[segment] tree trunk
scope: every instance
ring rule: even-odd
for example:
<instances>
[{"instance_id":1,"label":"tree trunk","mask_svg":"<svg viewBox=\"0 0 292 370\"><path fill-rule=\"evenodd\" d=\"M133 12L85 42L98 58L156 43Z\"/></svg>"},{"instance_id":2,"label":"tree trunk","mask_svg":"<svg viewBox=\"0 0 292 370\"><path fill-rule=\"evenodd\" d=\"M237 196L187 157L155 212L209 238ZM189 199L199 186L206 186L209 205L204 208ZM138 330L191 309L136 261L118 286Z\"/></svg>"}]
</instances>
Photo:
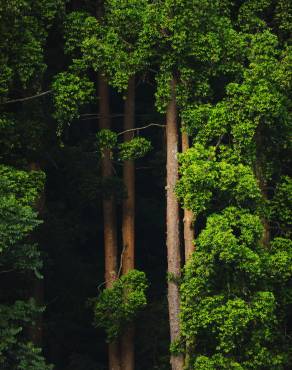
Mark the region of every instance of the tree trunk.
<instances>
[{"instance_id":1,"label":"tree trunk","mask_svg":"<svg viewBox=\"0 0 292 370\"><path fill-rule=\"evenodd\" d=\"M42 348L43 344L43 313L40 311L34 319L35 325L30 327L28 332L29 340L33 343L38 347ZM30 282L30 292L31 296L35 299L36 304L40 307L44 306L44 280L37 278L32 271L29 278ZM34 207L37 212L41 216L44 210L45 200L45 194L44 189L38 196L35 202ZM35 162L30 162L29 167L30 171L40 171L41 169L39 163Z\"/></svg>"},{"instance_id":2,"label":"tree trunk","mask_svg":"<svg viewBox=\"0 0 292 370\"><path fill-rule=\"evenodd\" d=\"M178 162L177 158L178 148L178 138L177 115L177 111L175 93L175 82L173 78L171 82L171 98L167 108L166 123L167 155L167 187L167 213L166 218L167 236L166 240L167 248L168 272L168 301L169 311L170 333L171 344L180 338L180 333L179 320L180 304L179 287L177 281L181 275L180 237L179 232L179 206L176 196L174 192L174 188L178 179ZM183 356L181 355L175 356L171 354L171 362L172 370L183 370Z\"/></svg>"},{"instance_id":3,"label":"tree trunk","mask_svg":"<svg viewBox=\"0 0 292 370\"><path fill-rule=\"evenodd\" d=\"M117 243L116 220L116 213L114 197L110 195L108 198L104 198L102 202L103 212L104 234L105 267L105 284L106 288L110 288L117 277ZM100 129L110 129L109 104L109 90L108 85L104 78L99 74L98 85L100 98L99 103L100 116L99 125ZM113 342L108 345L109 370L121 370L120 364L119 347L117 342ZM110 150L104 150L101 162L101 175L103 180L113 175Z\"/></svg>"},{"instance_id":4,"label":"tree trunk","mask_svg":"<svg viewBox=\"0 0 292 370\"><path fill-rule=\"evenodd\" d=\"M134 269L135 247L135 165L133 160L131 161L125 161L123 169L123 179L127 192L127 196L123 201L123 208L122 231L123 243L122 266L122 273L125 274L132 269ZM134 370L134 327L132 326L127 328L121 339L122 363L122 370ZM124 130L134 129L135 123L135 79L133 76L129 81L125 105L124 126ZM124 135L124 142L131 140L132 136L132 132L126 132Z\"/></svg>"},{"instance_id":5,"label":"tree trunk","mask_svg":"<svg viewBox=\"0 0 292 370\"><path fill-rule=\"evenodd\" d=\"M195 248L194 241L194 229L193 224L195 220L195 219L194 215L192 211L187 209L184 209L184 216L183 220L184 224L184 237L185 257L185 261L186 263L191 256ZM184 153L188 148L189 150L189 138L186 132L182 132L182 152Z\"/></svg>"}]
</instances>

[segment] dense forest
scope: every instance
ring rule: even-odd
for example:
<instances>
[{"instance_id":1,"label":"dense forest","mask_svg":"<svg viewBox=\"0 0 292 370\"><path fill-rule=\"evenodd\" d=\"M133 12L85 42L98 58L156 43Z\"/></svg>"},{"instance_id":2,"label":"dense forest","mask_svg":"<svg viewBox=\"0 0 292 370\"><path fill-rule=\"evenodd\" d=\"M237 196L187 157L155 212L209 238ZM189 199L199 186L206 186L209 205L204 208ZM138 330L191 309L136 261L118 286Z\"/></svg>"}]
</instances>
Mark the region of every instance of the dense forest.
<instances>
[{"instance_id":1,"label":"dense forest","mask_svg":"<svg viewBox=\"0 0 292 370\"><path fill-rule=\"evenodd\" d=\"M285 0L0 0L0 349L0 368L5 370L292 370L292 182L291 178L292 78L292 2Z\"/></svg>"}]
</instances>

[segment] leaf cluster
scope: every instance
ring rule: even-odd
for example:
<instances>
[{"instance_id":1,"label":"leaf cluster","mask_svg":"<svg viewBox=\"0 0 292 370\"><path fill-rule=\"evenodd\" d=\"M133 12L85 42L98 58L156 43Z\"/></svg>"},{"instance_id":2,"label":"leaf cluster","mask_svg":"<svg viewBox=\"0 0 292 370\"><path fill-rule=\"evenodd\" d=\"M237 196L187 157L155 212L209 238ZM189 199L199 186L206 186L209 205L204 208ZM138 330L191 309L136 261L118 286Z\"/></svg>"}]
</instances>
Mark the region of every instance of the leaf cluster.
<instances>
[{"instance_id":1,"label":"leaf cluster","mask_svg":"<svg viewBox=\"0 0 292 370\"><path fill-rule=\"evenodd\" d=\"M145 293L148 286L148 283L144 272L136 270L131 270L113 283L112 287L104 290L95 301L94 306L95 325L105 329L108 341L112 341L117 338L124 328L132 322L137 316L139 312L145 307L147 302Z\"/></svg>"},{"instance_id":2,"label":"leaf cluster","mask_svg":"<svg viewBox=\"0 0 292 370\"><path fill-rule=\"evenodd\" d=\"M260 219L247 211L232 207L226 209L220 214L211 215L208 219L206 227L201 233L196 242L197 249L192 258L186 267L184 281L181 287L182 300L181 311L181 325L183 337L187 345L191 360L190 369L204 368L202 366L218 368L251 368L261 369L266 367L273 368L283 368L287 361L287 356L280 343L285 338L281 336L279 329L281 325L277 304L278 294L275 284L281 281L283 285L291 276L291 270L290 265L292 256L291 243L288 239L274 239L272 251L267 251L260 243L262 228Z\"/></svg>"},{"instance_id":3,"label":"leaf cluster","mask_svg":"<svg viewBox=\"0 0 292 370\"><path fill-rule=\"evenodd\" d=\"M37 213L34 209L35 203L40 192L43 188L45 176L43 172L37 171L28 172L8 166L0 165L0 172L0 273L19 272L33 271L37 278L42 278L39 272L42 267L42 262L40 252L36 243L32 243L29 239L31 234L41 222L37 217ZM3 369L48 370L53 368L46 364L40 350L31 343L25 340L24 330L34 324L34 316L38 314L44 309L36 306L34 300L25 301L17 299L14 303L8 302L3 299L0 309L0 363Z\"/></svg>"},{"instance_id":4,"label":"leaf cluster","mask_svg":"<svg viewBox=\"0 0 292 370\"><path fill-rule=\"evenodd\" d=\"M72 120L79 117L79 107L89 102L93 99L94 89L94 84L85 76L79 76L75 74L68 72L62 72L56 76L52 86L54 93L54 101L56 110L54 116L58 123L57 134L61 135L63 128L69 125Z\"/></svg>"}]
</instances>

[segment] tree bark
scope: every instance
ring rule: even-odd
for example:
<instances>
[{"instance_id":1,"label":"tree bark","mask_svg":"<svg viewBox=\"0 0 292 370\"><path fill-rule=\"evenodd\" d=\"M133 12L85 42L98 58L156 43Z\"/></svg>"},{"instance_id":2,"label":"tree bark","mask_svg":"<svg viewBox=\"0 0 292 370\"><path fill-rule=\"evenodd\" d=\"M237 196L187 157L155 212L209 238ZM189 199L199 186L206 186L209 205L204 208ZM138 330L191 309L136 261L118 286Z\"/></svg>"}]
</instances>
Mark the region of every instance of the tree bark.
<instances>
[{"instance_id":1,"label":"tree bark","mask_svg":"<svg viewBox=\"0 0 292 370\"><path fill-rule=\"evenodd\" d=\"M191 256L195 248L194 241L194 229L193 224L195 220L195 219L194 215L192 211L187 209L184 209L184 216L183 220L184 224L184 236L185 258L185 262L187 262ZM185 151L189 149L189 138L186 132L182 132L182 153L187 152Z\"/></svg>"},{"instance_id":2,"label":"tree bark","mask_svg":"<svg viewBox=\"0 0 292 370\"><path fill-rule=\"evenodd\" d=\"M104 198L102 202L103 213L104 235L105 267L105 284L106 288L110 288L117 277L117 242L116 219L116 213L114 197L110 195L108 198ZM99 125L100 129L110 129L109 98L109 90L108 85L103 76L99 75L98 81L99 97L99 106L100 114ZM121 370L120 363L119 346L117 342L113 342L108 345L108 350L109 370ZM111 156L110 150L104 150L101 162L101 175L103 180L113 175Z\"/></svg>"},{"instance_id":3,"label":"tree bark","mask_svg":"<svg viewBox=\"0 0 292 370\"><path fill-rule=\"evenodd\" d=\"M31 296L35 299L36 304L41 307L44 306L44 279L38 279L32 271L29 278L30 282L30 292ZM43 343L43 312L39 312L35 318L35 325L30 327L28 334L30 341L42 349ZM38 196L35 202L34 207L37 212L41 216L44 210L45 200L45 194L44 189ZM29 167L30 171L40 171L41 169L39 163L35 162L30 162Z\"/></svg>"},{"instance_id":4,"label":"tree bark","mask_svg":"<svg viewBox=\"0 0 292 370\"><path fill-rule=\"evenodd\" d=\"M167 156L167 187L167 203L166 220L167 236L166 240L167 248L168 272L168 300L169 312L170 334L171 344L180 338L179 314L180 310L180 298L178 282L176 280L180 278L181 274L180 236L179 229L179 205L176 196L174 192L174 188L178 179L178 162L177 158L178 148L178 137L177 110L175 92L175 80L171 80L171 98L167 107L166 122ZM171 364L172 370L183 370L183 355L175 356L171 354Z\"/></svg>"},{"instance_id":5,"label":"tree bark","mask_svg":"<svg viewBox=\"0 0 292 370\"><path fill-rule=\"evenodd\" d=\"M122 266L122 273L125 274L134 268L135 250L135 164L133 160L124 161L123 172L123 179L127 192L127 196L123 201L123 208L122 231L123 243ZM121 339L122 366L122 370L134 370L134 327L132 326L127 328ZM124 127L124 131L132 129L135 127L135 78L133 77L129 80L125 104ZM132 136L132 132L124 132L124 142L131 140Z\"/></svg>"}]
</instances>

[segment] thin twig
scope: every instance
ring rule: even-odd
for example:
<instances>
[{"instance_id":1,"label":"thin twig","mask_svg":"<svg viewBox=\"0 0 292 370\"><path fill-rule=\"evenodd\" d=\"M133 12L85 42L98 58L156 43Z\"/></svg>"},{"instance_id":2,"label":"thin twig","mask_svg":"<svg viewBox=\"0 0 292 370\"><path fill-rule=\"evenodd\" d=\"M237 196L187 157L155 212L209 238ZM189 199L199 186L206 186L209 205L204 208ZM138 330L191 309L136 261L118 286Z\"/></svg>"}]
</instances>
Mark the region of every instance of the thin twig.
<instances>
[{"instance_id":1,"label":"thin twig","mask_svg":"<svg viewBox=\"0 0 292 370\"><path fill-rule=\"evenodd\" d=\"M105 285L106 285L107 281L105 281L103 282L97 286L98 292L100 292L102 287Z\"/></svg>"},{"instance_id":2,"label":"thin twig","mask_svg":"<svg viewBox=\"0 0 292 370\"><path fill-rule=\"evenodd\" d=\"M117 134L119 136L125 133L134 131L138 131L148 128L152 126L163 127L163 128L167 126L165 125L158 124L152 123L150 124L149 124L145 126L132 129L129 129L121 132Z\"/></svg>"},{"instance_id":3,"label":"thin twig","mask_svg":"<svg viewBox=\"0 0 292 370\"><path fill-rule=\"evenodd\" d=\"M2 105L7 104L11 104L13 103L26 101L38 98L52 93L53 92L52 90L48 90L48 91L43 92L39 94L34 95L29 97L21 98L17 99L9 100L3 103L1 103Z\"/></svg>"},{"instance_id":4,"label":"thin twig","mask_svg":"<svg viewBox=\"0 0 292 370\"><path fill-rule=\"evenodd\" d=\"M149 170L156 168L152 166L153 167L145 166L138 166L140 167L135 167L135 170L141 170L148 169L146 170L150 169ZM114 164L118 166L124 166L124 163L116 161L113 161Z\"/></svg>"},{"instance_id":5,"label":"thin twig","mask_svg":"<svg viewBox=\"0 0 292 370\"><path fill-rule=\"evenodd\" d=\"M158 73L158 71L154 69L150 68L149 67L149 71L154 73Z\"/></svg>"},{"instance_id":6,"label":"thin twig","mask_svg":"<svg viewBox=\"0 0 292 370\"><path fill-rule=\"evenodd\" d=\"M120 261L120 265L118 270L117 279L121 278L120 277L121 272L123 263L123 257L126 247L127 246L124 246L122 251L121 254ZM103 282L97 286L98 291L100 292L101 288L109 282L110 280Z\"/></svg>"},{"instance_id":7,"label":"thin twig","mask_svg":"<svg viewBox=\"0 0 292 370\"><path fill-rule=\"evenodd\" d=\"M119 266L117 278L119 279L120 277L121 272L123 264L123 256L125 251L127 247L125 244L121 253L120 262L120 266Z\"/></svg>"},{"instance_id":8,"label":"thin twig","mask_svg":"<svg viewBox=\"0 0 292 370\"><path fill-rule=\"evenodd\" d=\"M0 271L0 274L9 273L17 270L13 269L8 269L10 270L6 270Z\"/></svg>"},{"instance_id":9,"label":"thin twig","mask_svg":"<svg viewBox=\"0 0 292 370\"><path fill-rule=\"evenodd\" d=\"M217 149L221 143L223 138L225 134L224 132L219 138L216 144L215 149Z\"/></svg>"},{"instance_id":10,"label":"thin twig","mask_svg":"<svg viewBox=\"0 0 292 370\"><path fill-rule=\"evenodd\" d=\"M105 115L101 115L98 113L88 113L86 114L81 114L80 117L85 117L102 118L110 118L123 117L124 115L123 113L115 114Z\"/></svg>"},{"instance_id":11,"label":"thin twig","mask_svg":"<svg viewBox=\"0 0 292 370\"><path fill-rule=\"evenodd\" d=\"M216 150L219 146L220 145L225 134L222 134L219 138L215 146L215 152ZM208 159L209 162L212 158L212 156L209 156Z\"/></svg>"},{"instance_id":12,"label":"thin twig","mask_svg":"<svg viewBox=\"0 0 292 370\"><path fill-rule=\"evenodd\" d=\"M84 113L86 114L81 114L80 117L83 120L87 119L102 118L119 118L124 117L124 113L120 113L105 115L101 115L98 113ZM151 114L136 114L135 117L148 117L154 115L150 113Z\"/></svg>"}]
</instances>

